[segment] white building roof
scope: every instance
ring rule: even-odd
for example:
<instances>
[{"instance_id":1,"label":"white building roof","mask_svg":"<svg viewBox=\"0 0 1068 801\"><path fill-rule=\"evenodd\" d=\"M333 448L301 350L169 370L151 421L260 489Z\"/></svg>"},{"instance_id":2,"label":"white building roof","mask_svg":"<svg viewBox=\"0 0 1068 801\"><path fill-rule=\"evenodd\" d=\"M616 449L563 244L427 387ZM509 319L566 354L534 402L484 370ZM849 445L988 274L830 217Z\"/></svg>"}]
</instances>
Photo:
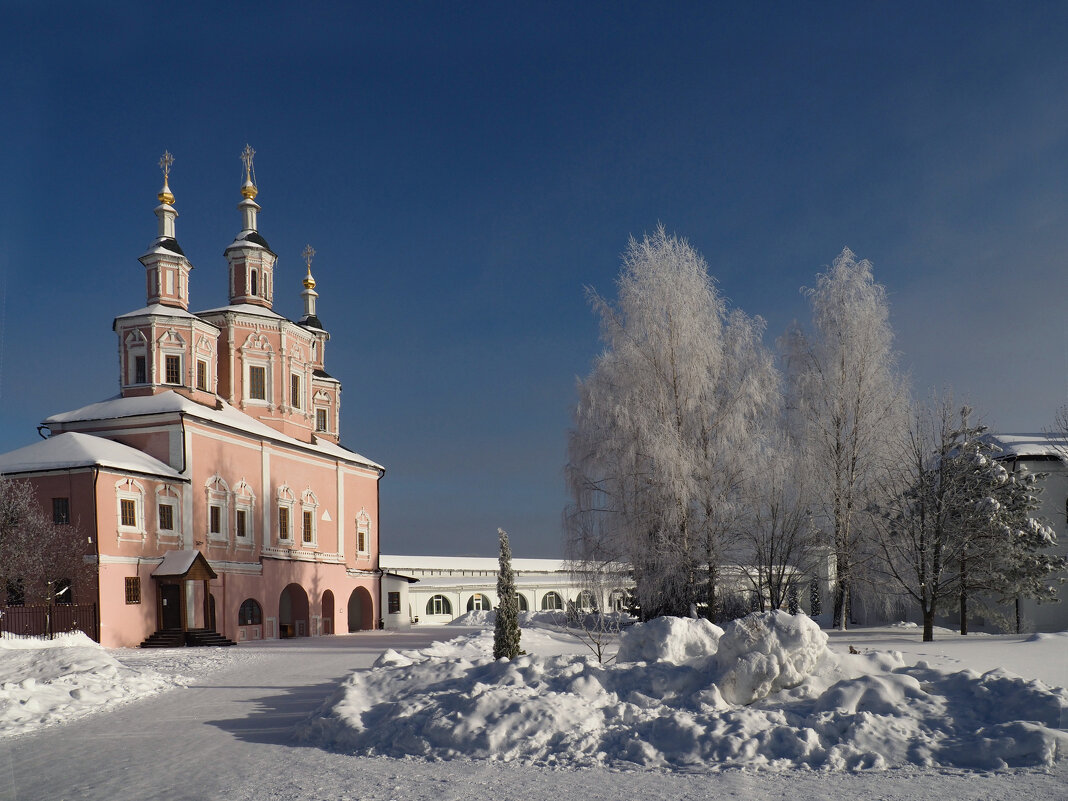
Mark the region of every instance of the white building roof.
<instances>
[{"instance_id":1,"label":"white building roof","mask_svg":"<svg viewBox=\"0 0 1068 801\"><path fill-rule=\"evenodd\" d=\"M1007 434L998 433L989 435L989 439L1000 447L1003 453L997 458L1013 457L1017 458L1038 457L1055 457L1068 462L1068 441L1064 436L1045 433L1029 433Z\"/></svg>"},{"instance_id":2,"label":"white building roof","mask_svg":"<svg viewBox=\"0 0 1068 801\"><path fill-rule=\"evenodd\" d=\"M496 572L499 568L499 561L497 557L458 557L390 555L380 554L379 563L382 569L400 572L421 570L484 571ZM512 567L514 572L538 572L542 573L571 572L570 562L564 560L542 559L512 559Z\"/></svg>"},{"instance_id":3,"label":"white building roof","mask_svg":"<svg viewBox=\"0 0 1068 801\"><path fill-rule=\"evenodd\" d=\"M247 314L275 319L288 321L288 319L272 310L262 306L251 304L234 304L216 308L204 310L197 312L197 316L208 314L230 312Z\"/></svg>"},{"instance_id":4,"label":"white building roof","mask_svg":"<svg viewBox=\"0 0 1068 801\"><path fill-rule=\"evenodd\" d=\"M153 315L188 319L200 319L195 315L181 308L160 304L154 304L129 312L119 315L115 319L119 319L132 318ZM213 325L205 321L201 321L208 325Z\"/></svg>"},{"instance_id":5,"label":"white building roof","mask_svg":"<svg viewBox=\"0 0 1068 801\"><path fill-rule=\"evenodd\" d=\"M96 466L104 467L124 472L130 472L181 479L181 475L168 465L141 451L123 444L97 436L73 432L65 432L25 447L0 455L0 474L10 474L47 471Z\"/></svg>"},{"instance_id":6,"label":"white building roof","mask_svg":"<svg viewBox=\"0 0 1068 801\"><path fill-rule=\"evenodd\" d=\"M72 411L52 415L43 422L47 425L107 420L165 413L179 413L245 432L260 437L346 461L359 463L375 469L384 470L382 466L357 453L325 440L314 443L304 442L288 436L223 402L220 409L203 405L172 391L167 391L156 395L124 398L118 397L86 406Z\"/></svg>"}]
</instances>

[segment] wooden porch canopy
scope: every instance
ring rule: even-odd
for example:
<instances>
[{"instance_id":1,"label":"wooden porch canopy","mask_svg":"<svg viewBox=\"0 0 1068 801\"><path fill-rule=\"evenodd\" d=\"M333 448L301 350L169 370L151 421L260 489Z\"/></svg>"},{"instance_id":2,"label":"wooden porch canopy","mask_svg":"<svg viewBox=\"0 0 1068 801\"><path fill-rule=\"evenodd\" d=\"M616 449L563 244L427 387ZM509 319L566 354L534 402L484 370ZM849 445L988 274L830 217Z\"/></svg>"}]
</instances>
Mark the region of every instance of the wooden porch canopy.
<instances>
[{"instance_id":1,"label":"wooden porch canopy","mask_svg":"<svg viewBox=\"0 0 1068 801\"><path fill-rule=\"evenodd\" d=\"M160 583L184 585L188 581L203 581L203 617L205 628L209 628L210 615L209 608L210 589L209 585L210 581L216 579L217 575L201 552L194 550L175 550L166 553L162 562L150 575ZM184 597L180 606L181 614L181 628L184 632L189 629L185 608ZM162 607L159 612L162 621ZM159 592L156 596L161 597Z\"/></svg>"}]
</instances>

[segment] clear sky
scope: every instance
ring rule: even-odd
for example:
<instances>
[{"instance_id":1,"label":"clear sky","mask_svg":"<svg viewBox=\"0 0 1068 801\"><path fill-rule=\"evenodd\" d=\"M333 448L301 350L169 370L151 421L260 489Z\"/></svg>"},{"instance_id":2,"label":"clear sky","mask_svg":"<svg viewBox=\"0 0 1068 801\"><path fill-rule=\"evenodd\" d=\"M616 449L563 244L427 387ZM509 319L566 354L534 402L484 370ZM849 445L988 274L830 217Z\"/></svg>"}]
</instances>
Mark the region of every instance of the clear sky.
<instances>
[{"instance_id":1,"label":"clear sky","mask_svg":"<svg viewBox=\"0 0 1068 801\"><path fill-rule=\"evenodd\" d=\"M119 387L113 317L145 305L144 270L136 259L154 237L159 154L171 151L178 240L194 265L190 301L194 311L226 303L225 247L239 229L240 149L255 147L261 230L279 256L275 309L294 320L301 312L302 248L313 244L320 317L331 335L326 368L343 382L342 442L387 467L381 490L381 533L386 552L493 555L498 525L509 530L517 557L560 555L565 449L576 377L587 374L601 344L583 287L610 294L627 238L663 225L694 243L732 304L766 319L769 345L806 309L800 292L846 245L875 264L875 275L888 289L901 359L919 396L949 385L1001 431L1042 430L1068 395L1068 199L1068 3L546 3L214 4L77 4L14 2L0 11L0 452L34 442L43 417L113 396Z\"/></svg>"}]
</instances>

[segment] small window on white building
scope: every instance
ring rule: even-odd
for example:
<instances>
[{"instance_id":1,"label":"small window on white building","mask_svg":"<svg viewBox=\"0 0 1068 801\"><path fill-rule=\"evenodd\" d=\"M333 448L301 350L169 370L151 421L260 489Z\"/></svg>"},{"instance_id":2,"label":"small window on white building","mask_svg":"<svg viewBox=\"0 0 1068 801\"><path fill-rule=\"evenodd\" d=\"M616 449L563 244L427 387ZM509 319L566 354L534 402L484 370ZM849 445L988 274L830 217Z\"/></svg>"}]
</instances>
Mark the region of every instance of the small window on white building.
<instances>
[{"instance_id":1,"label":"small window on white building","mask_svg":"<svg viewBox=\"0 0 1068 801\"><path fill-rule=\"evenodd\" d=\"M485 595L480 593L475 593L469 600L467 606L467 611L486 610L492 609L492 605L489 598Z\"/></svg>"},{"instance_id":2,"label":"small window on white building","mask_svg":"<svg viewBox=\"0 0 1068 801\"><path fill-rule=\"evenodd\" d=\"M564 607L562 598L556 591L548 591L543 597L541 605L541 610L562 610Z\"/></svg>"}]
</instances>

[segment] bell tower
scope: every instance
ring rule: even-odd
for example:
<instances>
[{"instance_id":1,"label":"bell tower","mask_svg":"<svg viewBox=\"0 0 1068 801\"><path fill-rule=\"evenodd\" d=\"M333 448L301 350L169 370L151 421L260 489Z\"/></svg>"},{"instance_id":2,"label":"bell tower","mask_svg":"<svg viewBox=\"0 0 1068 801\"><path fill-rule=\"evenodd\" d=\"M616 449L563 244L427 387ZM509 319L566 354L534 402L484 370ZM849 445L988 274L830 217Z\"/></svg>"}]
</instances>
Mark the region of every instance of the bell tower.
<instances>
[{"instance_id":1,"label":"bell tower","mask_svg":"<svg viewBox=\"0 0 1068 801\"><path fill-rule=\"evenodd\" d=\"M159 304L189 310L189 273L193 268L175 239L175 223L178 213L174 207L175 198L169 187L169 170L175 159L166 150L159 162L164 178L163 186L157 196L159 204L154 210L158 223L157 237L150 245L148 251L138 259L146 269L146 300L148 306Z\"/></svg>"},{"instance_id":2,"label":"bell tower","mask_svg":"<svg viewBox=\"0 0 1068 801\"><path fill-rule=\"evenodd\" d=\"M242 217L242 229L223 253L229 265L229 305L249 304L270 309L273 303L275 254L258 231L257 215L261 207L254 201L258 193L253 162L255 151L247 144L241 155L245 178L241 188L242 201L237 205Z\"/></svg>"}]
</instances>

